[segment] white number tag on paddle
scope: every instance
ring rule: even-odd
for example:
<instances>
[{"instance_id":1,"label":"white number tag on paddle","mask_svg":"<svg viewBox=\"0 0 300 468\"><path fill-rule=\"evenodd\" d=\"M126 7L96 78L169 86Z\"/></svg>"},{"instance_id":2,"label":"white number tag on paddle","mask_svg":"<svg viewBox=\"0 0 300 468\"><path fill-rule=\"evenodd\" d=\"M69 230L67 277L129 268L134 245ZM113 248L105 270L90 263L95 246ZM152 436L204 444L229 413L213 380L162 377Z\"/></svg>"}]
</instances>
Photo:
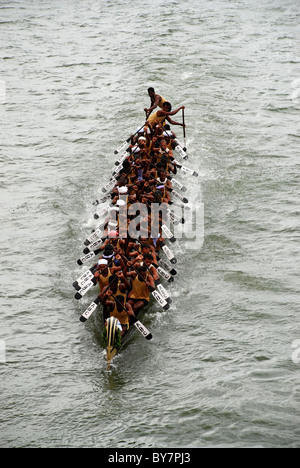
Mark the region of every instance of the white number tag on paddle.
<instances>
[{"instance_id":1,"label":"white number tag on paddle","mask_svg":"<svg viewBox=\"0 0 300 468\"><path fill-rule=\"evenodd\" d=\"M169 246L164 245L163 247L162 245L162 250L163 250L167 257L171 262L172 263L176 263L177 261L174 255L168 247Z\"/></svg>"},{"instance_id":2,"label":"white number tag on paddle","mask_svg":"<svg viewBox=\"0 0 300 468\"><path fill-rule=\"evenodd\" d=\"M198 177L198 173L191 169L186 167L187 166L182 166L181 168L182 172L189 174L193 176Z\"/></svg>"},{"instance_id":3,"label":"white number tag on paddle","mask_svg":"<svg viewBox=\"0 0 300 468\"><path fill-rule=\"evenodd\" d=\"M106 215L110 210L110 206L108 204L107 206L103 208L98 212L96 213L98 216L98 218L97 219L101 217Z\"/></svg>"},{"instance_id":4,"label":"white number tag on paddle","mask_svg":"<svg viewBox=\"0 0 300 468\"><path fill-rule=\"evenodd\" d=\"M91 252L89 253L80 259L82 264L86 262L90 259L94 257L95 257L95 253L93 252Z\"/></svg>"},{"instance_id":5,"label":"white number tag on paddle","mask_svg":"<svg viewBox=\"0 0 300 468\"><path fill-rule=\"evenodd\" d=\"M153 291L151 294L161 307L166 308L164 307L168 306L168 304L167 302L157 291Z\"/></svg>"},{"instance_id":6,"label":"white number tag on paddle","mask_svg":"<svg viewBox=\"0 0 300 468\"><path fill-rule=\"evenodd\" d=\"M162 226L162 230L164 234L171 242L175 242L176 240L173 235L171 231L169 229L164 223Z\"/></svg>"},{"instance_id":7,"label":"white number tag on paddle","mask_svg":"<svg viewBox=\"0 0 300 468\"><path fill-rule=\"evenodd\" d=\"M175 148L175 149L180 155L183 159L188 159L188 156L181 146L178 144Z\"/></svg>"},{"instance_id":8,"label":"white number tag on paddle","mask_svg":"<svg viewBox=\"0 0 300 468\"><path fill-rule=\"evenodd\" d=\"M177 165L180 170L181 168L181 171L188 174L193 176L198 177L198 173L191 169L187 167L182 165L182 164L175 160L174 161Z\"/></svg>"},{"instance_id":9,"label":"white number tag on paddle","mask_svg":"<svg viewBox=\"0 0 300 468\"><path fill-rule=\"evenodd\" d=\"M79 297L79 298L84 296L94 285L94 282L92 281L88 281L78 292L75 296Z\"/></svg>"},{"instance_id":10,"label":"white number tag on paddle","mask_svg":"<svg viewBox=\"0 0 300 468\"><path fill-rule=\"evenodd\" d=\"M188 203L188 199L179 194L177 191L173 190L172 195L173 195L184 203Z\"/></svg>"},{"instance_id":11,"label":"white number tag on paddle","mask_svg":"<svg viewBox=\"0 0 300 468\"><path fill-rule=\"evenodd\" d=\"M185 186L178 181L176 179L172 178L172 185L180 190L184 191L185 192L187 190Z\"/></svg>"},{"instance_id":12,"label":"white number tag on paddle","mask_svg":"<svg viewBox=\"0 0 300 468\"><path fill-rule=\"evenodd\" d=\"M179 216L172 212L168 209L167 208L167 212L172 222L176 225L177 225L181 222L182 218L179 217Z\"/></svg>"},{"instance_id":13,"label":"white number tag on paddle","mask_svg":"<svg viewBox=\"0 0 300 468\"><path fill-rule=\"evenodd\" d=\"M157 269L158 274L162 277L168 281L172 276L172 275L159 266Z\"/></svg>"},{"instance_id":14,"label":"white number tag on paddle","mask_svg":"<svg viewBox=\"0 0 300 468\"><path fill-rule=\"evenodd\" d=\"M117 165L121 165L124 161L128 155L127 150L126 150L121 157L121 158L118 159L115 164Z\"/></svg>"},{"instance_id":15,"label":"white number tag on paddle","mask_svg":"<svg viewBox=\"0 0 300 468\"><path fill-rule=\"evenodd\" d=\"M99 202L100 203L98 204L103 203L110 199L111 197L111 195L109 194L105 195Z\"/></svg>"},{"instance_id":16,"label":"white number tag on paddle","mask_svg":"<svg viewBox=\"0 0 300 468\"><path fill-rule=\"evenodd\" d=\"M124 151L128 144L128 143L129 142L125 141L113 152L116 154L117 154L122 151Z\"/></svg>"},{"instance_id":17,"label":"white number tag on paddle","mask_svg":"<svg viewBox=\"0 0 300 468\"><path fill-rule=\"evenodd\" d=\"M163 286L162 284L158 284L157 286L157 290L158 290L160 295L166 300L170 298L170 296Z\"/></svg>"},{"instance_id":18,"label":"white number tag on paddle","mask_svg":"<svg viewBox=\"0 0 300 468\"><path fill-rule=\"evenodd\" d=\"M149 336L151 334L149 330L139 321L138 321L134 323L135 327L139 330L141 334L145 337Z\"/></svg>"},{"instance_id":19,"label":"white number tag on paddle","mask_svg":"<svg viewBox=\"0 0 300 468\"><path fill-rule=\"evenodd\" d=\"M113 189L116 183L117 182L115 178L111 178L113 179L103 188L102 187L102 192L104 192L104 193Z\"/></svg>"},{"instance_id":20,"label":"white number tag on paddle","mask_svg":"<svg viewBox=\"0 0 300 468\"><path fill-rule=\"evenodd\" d=\"M119 164L115 171L114 170L114 175L118 175L123 168L123 164L121 164L123 163Z\"/></svg>"},{"instance_id":21,"label":"white number tag on paddle","mask_svg":"<svg viewBox=\"0 0 300 468\"><path fill-rule=\"evenodd\" d=\"M92 314L96 309L97 308L97 304L94 302L93 301L90 305L82 315L82 317L83 317L87 320Z\"/></svg>"},{"instance_id":22,"label":"white number tag on paddle","mask_svg":"<svg viewBox=\"0 0 300 468\"><path fill-rule=\"evenodd\" d=\"M168 272L172 270L172 267L167 264L164 260L160 259L159 261L159 265L167 271L168 271Z\"/></svg>"},{"instance_id":23,"label":"white number tag on paddle","mask_svg":"<svg viewBox=\"0 0 300 468\"><path fill-rule=\"evenodd\" d=\"M94 277L93 273L89 270L88 270L77 280L78 286L81 288L89 281Z\"/></svg>"},{"instance_id":24,"label":"white number tag on paddle","mask_svg":"<svg viewBox=\"0 0 300 468\"><path fill-rule=\"evenodd\" d=\"M102 239L98 239L98 240L89 245L89 247L88 247L90 251L91 252L95 250L100 246L104 243L103 242Z\"/></svg>"},{"instance_id":25,"label":"white number tag on paddle","mask_svg":"<svg viewBox=\"0 0 300 468\"><path fill-rule=\"evenodd\" d=\"M100 236L102 232L102 225L100 226L93 232L91 236L86 239L91 243L99 238L99 234Z\"/></svg>"}]
</instances>

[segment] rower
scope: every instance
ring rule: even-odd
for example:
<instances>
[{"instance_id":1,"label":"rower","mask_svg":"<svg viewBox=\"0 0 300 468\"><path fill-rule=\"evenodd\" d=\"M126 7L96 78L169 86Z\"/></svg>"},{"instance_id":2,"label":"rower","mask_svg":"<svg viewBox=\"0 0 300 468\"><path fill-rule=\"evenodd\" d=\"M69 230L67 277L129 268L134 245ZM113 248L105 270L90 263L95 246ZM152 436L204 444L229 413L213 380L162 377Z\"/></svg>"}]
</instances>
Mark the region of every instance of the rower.
<instances>
[{"instance_id":1,"label":"rower","mask_svg":"<svg viewBox=\"0 0 300 468\"><path fill-rule=\"evenodd\" d=\"M148 119L148 123L154 128L154 124L161 123L163 123L166 119L170 124L174 125L185 126L185 124L173 121L170 117L178 113L180 110L185 109L185 106L182 106L177 109L173 111L172 112L172 107L170 103L168 102L164 102L162 110L160 110L151 115Z\"/></svg>"},{"instance_id":2,"label":"rower","mask_svg":"<svg viewBox=\"0 0 300 468\"><path fill-rule=\"evenodd\" d=\"M168 190L172 190L173 186L172 187L172 182L168 179L167 174L168 173L164 170L160 170L160 171L158 174L158 176L157 181L159 186L162 185L164 185Z\"/></svg>"},{"instance_id":3,"label":"rower","mask_svg":"<svg viewBox=\"0 0 300 468\"><path fill-rule=\"evenodd\" d=\"M121 196L125 201L128 193L128 188L125 184L124 186L116 187L115 188L115 193L113 190L113 195L114 197L112 201L113 206L114 205L117 204L117 203ZM126 178L125 181L126 183Z\"/></svg>"},{"instance_id":4,"label":"rower","mask_svg":"<svg viewBox=\"0 0 300 468\"><path fill-rule=\"evenodd\" d=\"M177 173L177 165L175 161L170 161L167 155L165 154L164 153L161 157L161 168L162 168L167 172L170 174L171 172L176 175Z\"/></svg>"},{"instance_id":5,"label":"rower","mask_svg":"<svg viewBox=\"0 0 300 468\"><path fill-rule=\"evenodd\" d=\"M170 129L170 125L166 124L165 126L164 124L164 130L163 135L167 142L168 146L169 149L173 149L173 143L176 137L176 134Z\"/></svg>"},{"instance_id":6,"label":"rower","mask_svg":"<svg viewBox=\"0 0 300 468\"><path fill-rule=\"evenodd\" d=\"M153 254L149 253L145 255L139 255L131 262L133 267L137 268L137 266L141 266L145 265L153 277L155 282L156 281L160 279L159 275L157 271L157 266L153 265Z\"/></svg>"},{"instance_id":7,"label":"rower","mask_svg":"<svg viewBox=\"0 0 300 468\"><path fill-rule=\"evenodd\" d=\"M162 139L160 142L160 151L162 154L166 154L171 160L175 158L174 157L172 150L168 148L168 145L166 139Z\"/></svg>"},{"instance_id":8,"label":"rower","mask_svg":"<svg viewBox=\"0 0 300 468\"><path fill-rule=\"evenodd\" d=\"M114 299L110 300L108 299L112 297L112 292L109 288L105 294L104 300L103 301L103 305L107 307L108 311L109 311L110 317L114 317L118 319L121 324L122 328L121 337L128 331L129 327L129 317L135 317L132 307L129 302L127 302L125 297L121 295L114 296L115 300Z\"/></svg>"},{"instance_id":9,"label":"rower","mask_svg":"<svg viewBox=\"0 0 300 468\"><path fill-rule=\"evenodd\" d=\"M107 244L105 247L104 251L101 258L99 258L99 262L101 260L106 260L110 265L111 263L111 269L113 273L118 272L122 270L122 264L118 258L117 259L118 255L115 255L114 246L111 244ZM118 249L118 252L122 250Z\"/></svg>"},{"instance_id":10,"label":"rower","mask_svg":"<svg viewBox=\"0 0 300 468\"><path fill-rule=\"evenodd\" d=\"M132 271L127 273L127 277L132 278L132 288L128 295L128 301L132 307L135 314L139 312L146 306L147 306L150 300L150 288L152 291L155 289L155 285L153 277L149 273L146 266L142 266L137 269L137 271Z\"/></svg>"},{"instance_id":11,"label":"rower","mask_svg":"<svg viewBox=\"0 0 300 468\"><path fill-rule=\"evenodd\" d=\"M127 293L130 289L130 285L128 281L124 276L122 272L119 272L119 273L111 275L109 279L108 284L102 291L99 295L101 302L104 300L105 293L106 293L108 289L109 289L114 296L120 295L121 296L127 297Z\"/></svg>"},{"instance_id":12,"label":"rower","mask_svg":"<svg viewBox=\"0 0 300 468\"><path fill-rule=\"evenodd\" d=\"M157 185L156 190L161 192L161 203L165 203L169 204L171 202L171 198L170 193L167 187L164 183L159 184L161 185Z\"/></svg>"},{"instance_id":13,"label":"rower","mask_svg":"<svg viewBox=\"0 0 300 468\"><path fill-rule=\"evenodd\" d=\"M149 244L149 239L147 238L141 238L140 243L140 244L129 243L129 247L134 249L129 253L129 257L132 259L136 259L139 255L145 256L150 254L152 257L152 262L153 260L156 265L158 261L157 259L157 255L155 249L152 245Z\"/></svg>"},{"instance_id":14,"label":"rower","mask_svg":"<svg viewBox=\"0 0 300 468\"><path fill-rule=\"evenodd\" d=\"M97 269L94 275L94 277L98 280L100 291L101 292L102 292L104 288L108 286L109 282L109 279L112 274L111 270L108 266L108 261L104 259L100 259L102 260L99 260L97 265Z\"/></svg>"}]
</instances>

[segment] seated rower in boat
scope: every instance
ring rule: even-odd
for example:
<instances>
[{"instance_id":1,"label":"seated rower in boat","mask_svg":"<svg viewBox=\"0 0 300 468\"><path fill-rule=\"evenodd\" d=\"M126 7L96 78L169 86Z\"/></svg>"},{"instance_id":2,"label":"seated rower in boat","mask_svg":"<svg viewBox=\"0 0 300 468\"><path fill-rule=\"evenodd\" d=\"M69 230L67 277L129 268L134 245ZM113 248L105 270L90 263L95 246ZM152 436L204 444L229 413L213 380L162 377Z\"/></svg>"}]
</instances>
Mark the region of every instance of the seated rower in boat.
<instances>
[{"instance_id":1,"label":"seated rower in boat","mask_svg":"<svg viewBox=\"0 0 300 468\"><path fill-rule=\"evenodd\" d=\"M122 272L125 267L124 262L120 254L122 251L119 249L117 249L118 254L115 253L113 249L108 249L110 250L105 250L106 255L104 256L107 258L100 258L97 264L96 269L94 276L97 280L99 284L100 293L109 285L109 281L110 277L118 273Z\"/></svg>"},{"instance_id":2,"label":"seated rower in boat","mask_svg":"<svg viewBox=\"0 0 300 468\"><path fill-rule=\"evenodd\" d=\"M108 260L102 259L98 261L96 273L95 271L94 276L97 280L99 284L100 292L101 293L104 289L106 287L109 285L109 278L112 276L113 272L114 274L113 269L115 267L109 268L108 264Z\"/></svg>"},{"instance_id":3,"label":"seated rower in boat","mask_svg":"<svg viewBox=\"0 0 300 468\"><path fill-rule=\"evenodd\" d=\"M155 142L158 142L158 146L163 139L165 139L164 134L164 126L160 123L155 126L153 134L151 141L151 145L150 148L152 148L154 146Z\"/></svg>"},{"instance_id":4,"label":"seated rower in boat","mask_svg":"<svg viewBox=\"0 0 300 468\"><path fill-rule=\"evenodd\" d=\"M172 172L175 176L177 173L177 166L176 162L172 160L171 162L170 158L165 154L161 154L163 155L158 155L156 160L154 161L153 162L150 172L156 179L158 176L157 171L163 170L167 173L167 177L169 177Z\"/></svg>"},{"instance_id":5,"label":"seated rower in boat","mask_svg":"<svg viewBox=\"0 0 300 468\"><path fill-rule=\"evenodd\" d=\"M167 142L168 148L170 149L174 149L173 144L173 143L176 138L176 134L172 131L169 124L165 124L167 125L164 125L164 130L163 135Z\"/></svg>"},{"instance_id":6,"label":"seated rower in boat","mask_svg":"<svg viewBox=\"0 0 300 468\"><path fill-rule=\"evenodd\" d=\"M144 257L147 255L151 254L153 263L157 264L157 258L156 251L154 247L154 246L149 244L149 239L143 240L145 239L141 239L140 244L140 245L133 243L129 243L131 251L129 253L128 258L129 256L131 261L132 260L136 259L139 255L143 255L141 256Z\"/></svg>"},{"instance_id":7,"label":"seated rower in boat","mask_svg":"<svg viewBox=\"0 0 300 468\"><path fill-rule=\"evenodd\" d=\"M111 245L114 248L111 250L121 249L119 250L124 250L125 248L126 243L124 239L121 239L117 237L113 238L108 238L106 239L101 247L98 248L107 252L109 252L108 251L107 247Z\"/></svg>"},{"instance_id":8,"label":"seated rower in boat","mask_svg":"<svg viewBox=\"0 0 300 468\"><path fill-rule=\"evenodd\" d=\"M137 257L133 259L131 263L133 267L137 269L138 267L143 266L145 265L153 277L154 281L160 280L159 279L159 275L156 268L153 264L153 258L152 254L149 253L145 255L138 255Z\"/></svg>"},{"instance_id":9,"label":"seated rower in boat","mask_svg":"<svg viewBox=\"0 0 300 468\"><path fill-rule=\"evenodd\" d=\"M122 295L126 298L128 292L131 288L130 284L125 276L124 277L123 271L120 271L115 274L113 274L109 277L108 284L109 285L105 286L99 295L99 296L101 300L101 303L105 293L109 288L114 296L118 295Z\"/></svg>"},{"instance_id":10,"label":"seated rower in boat","mask_svg":"<svg viewBox=\"0 0 300 468\"><path fill-rule=\"evenodd\" d=\"M162 154L166 154L172 161L174 158L174 157L172 149L170 149L169 150L167 140L165 138L160 141L160 153Z\"/></svg>"},{"instance_id":11,"label":"seated rower in boat","mask_svg":"<svg viewBox=\"0 0 300 468\"><path fill-rule=\"evenodd\" d=\"M168 176L167 172L163 169L158 172L158 176L157 179L158 185L163 185L165 186L167 190L172 190L173 186L171 181L168 177Z\"/></svg>"},{"instance_id":12,"label":"seated rower in boat","mask_svg":"<svg viewBox=\"0 0 300 468\"><path fill-rule=\"evenodd\" d=\"M157 185L156 189L160 191L162 195L161 198L161 203L165 203L168 204L171 202L171 198L170 193L167 187L162 183Z\"/></svg>"},{"instance_id":13,"label":"seated rower in boat","mask_svg":"<svg viewBox=\"0 0 300 468\"><path fill-rule=\"evenodd\" d=\"M103 306L105 306L109 313L109 316L118 319L121 324L122 328L121 336L123 337L128 330L130 325L130 317L135 317L133 310L129 302L126 301L126 297L122 295L117 295L112 298L112 292L109 288L105 293L103 297Z\"/></svg>"},{"instance_id":14,"label":"seated rower in boat","mask_svg":"<svg viewBox=\"0 0 300 468\"><path fill-rule=\"evenodd\" d=\"M132 279L132 287L128 295L128 301L132 307L135 314L139 313L145 306L147 306L150 300L150 288L152 292L155 288L154 278L152 277L145 266L139 267L136 271L127 272L126 276Z\"/></svg>"}]
</instances>

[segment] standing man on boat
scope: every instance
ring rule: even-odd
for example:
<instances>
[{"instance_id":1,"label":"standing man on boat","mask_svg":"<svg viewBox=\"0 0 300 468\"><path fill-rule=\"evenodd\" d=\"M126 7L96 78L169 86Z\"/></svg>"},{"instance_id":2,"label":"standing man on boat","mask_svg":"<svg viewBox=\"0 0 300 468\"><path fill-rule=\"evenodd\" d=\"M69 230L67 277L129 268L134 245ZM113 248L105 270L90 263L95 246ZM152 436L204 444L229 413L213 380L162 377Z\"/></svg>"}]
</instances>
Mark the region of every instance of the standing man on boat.
<instances>
[{"instance_id":1,"label":"standing man on boat","mask_svg":"<svg viewBox=\"0 0 300 468\"><path fill-rule=\"evenodd\" d=\"M147 113L146 114L147 119L148 117L152 112L158 105L162 110L164 102L167 100L160 95L155 93L155 91L153 87L149 87L151 88L148 88L148 94L150 98L151 102L150 104L151 106L150 108L146 108L143 110Z\"/></svg>"}]
</instances>

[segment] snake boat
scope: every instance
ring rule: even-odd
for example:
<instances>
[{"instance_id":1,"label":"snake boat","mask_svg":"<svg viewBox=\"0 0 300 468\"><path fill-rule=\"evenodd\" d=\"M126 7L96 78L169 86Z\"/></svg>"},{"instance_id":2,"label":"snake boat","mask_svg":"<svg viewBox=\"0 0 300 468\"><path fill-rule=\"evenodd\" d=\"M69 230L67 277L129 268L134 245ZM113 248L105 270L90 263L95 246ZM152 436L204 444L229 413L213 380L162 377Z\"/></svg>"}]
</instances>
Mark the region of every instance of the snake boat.
<instances>
[{"instance_id":1,"label":"snake boat","mask_svg":"<svg viewBox=\"0 0 300 468\"><path fill-rule=\"evenodd\" d=\"M100 286L99 294L80 316L81 323L87 321L101 303L102 307L104 336L108 371L114 357L119 353L130 331L135 328L148 340L152 340L152 334L139 319L150 302L156 302L160 309L169 310L172 300L165 286L174 281L177 272L174 267L178 261L172 250L176 240L172 232L172 226L184 222L184 218L177 215L172 211L173 203L183 207L189 202L180 192L185 192L186 188L177 178L178 173L198 177L197 173L181 161L189 158L185 146L181 144L170 128L158 123L152 126L146 122L114 151L114 155L119 155L109 182L102 189L102 198L93 202L97 209L94 218L98 223L84 242L83 256L76 261L79 267L93 261L93 266L83 272L73 285L76 290L75 299L80 301L98 282ZM112 283L115 279L114 287L118 293L113 293ZM127 292L121 294L121 288ZM181 160L175 159L174 153ZM138 208L134 213L133 207ZM154 223L156 227L153 232Z\"/></svg>"}]
</instances>

